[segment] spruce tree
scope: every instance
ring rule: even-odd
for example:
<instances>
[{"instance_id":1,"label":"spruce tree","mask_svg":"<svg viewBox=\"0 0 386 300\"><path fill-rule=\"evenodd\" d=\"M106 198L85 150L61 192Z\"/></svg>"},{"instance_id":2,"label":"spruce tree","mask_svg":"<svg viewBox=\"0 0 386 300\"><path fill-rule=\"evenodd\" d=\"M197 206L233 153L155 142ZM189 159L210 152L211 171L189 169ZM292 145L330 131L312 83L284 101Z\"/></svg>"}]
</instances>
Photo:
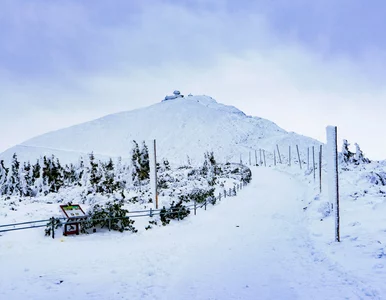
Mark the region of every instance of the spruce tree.
<instances>
[{"instance_id":1,"label":"spruce tree","mask_svg":"<svg viewBox=\"0 0 386 300\"><path fill-rule=\"evenodd\" d=\"M4 164L4 160L1 160L0 163L0 195L3 195L8 194L8 186L7 181L9 172L9 168L6 168Z\"/></svg>"},{"instance_id":2,"label":"spruce tree","mask_svg":"<svg viewBox=\"0 0 386 300\"><path fill-rule=\"evenodd\" d=\"M347 163L351 162L354 155L349 149L349 145L350 145L346 139L343 139L342 152L343 157L343 161Z\"/></svg>"},{"instance_id":3,"label":"spruce tree","mask_svg":"<svg viewBox=\"0 0 386 300\"><path fill-rule=\"evenodd\" d=\"M35 165L33 165L32 170L33 168L32 173L32 184L35 184L36 180L40 178L41 174L41 168L39 160L38 159Z\"/></svg>"},{"instance_id":4,"label":"spruce tree","mask_svg":"<svg viewBox=\"0 0 386 300\"><path fill-rule=\"evenodd\" d=\"M33 194L36 195L37 195L43 192L43 173L42 162L42 158L40 158L40 160L39 158L34 166L33 164L32 176L33 188Z\"/></svg>"},{"instance_id":5,"label":"spruce tree","mask_svg":"<svg viewBox=\"0 0 386 300\"><path fill-rule=\"evenodd\" d=\"M9 190L9 194L14 195L22 196L22 190L20 180L20 173L19 175L20 169L20 162L18 161L16 153L15 152L12 159L11 172Z\"/></svg>"},{"instance_id":6,"label":"spruce tree","mask_svg":"<svg viewBox=\"0 0 386 300\"><path fill-rule=\"evenodd\" d=\"M149 179L150 177L150 165L148 148L144 140L143 142L140 157L139 163L140 165L140 179L142 180Z\"/></svg>"},{"instance_id":7,"label":"spruce tree","mask_svg":"<svg viewBox=\"0 0 386 300\"><path fill-rule=\"evenodd\" d=\"M55 163L55 157L52 155L49 166L50 166L49 177L49 184L50 188L49 191L52 192L58 192L59 190L63 185L63 175L62 168L58 159L57 158Z\"/></svg>"},{"instance_id":8,"label":"spruce tree","mask_svg":"<svg viewBox=\"0 0 386 300\"><path fill-rule=\"evenodd\" d=\"M95 161L95 157L92 151L89 155L89 166L90 164L89 171L89 182L91 186L91 190L88 191L91 192L98 192L98 186L101 181L102 177L101 171L100 171L98 163Z\"/></svg>"},{"instance_id":9,"label":"spruce tree","mask_svg":"<svg viewBox=\"0 0 386 300\"><path fill-rule=\"evenodd\" d=\"M48 194L49 186L50 168L50 159L45 156L43 157L42 176L42 182L43 192L46 194Z\"/></svg>"},{"instance_id":10,"label":"spruce tree","mask_svg":"<svg viewBox=\"0 0 386 300\"><path fill-rule=\"evenodd\" d=\"M356 149L355 156L355 162L356 164L365 163L370 163L371 161L369 159L365 158L363 152L360 148L360 147L356 142L355 144Z\"/></svg>"},{"instance_id":11,"label":"spruce tree","mask_svg":"<svg viewBox=\"0 0 386 300\"><path fill-rule=\"evenodd\" d=\"M139 164L141 154L139 148L138 144L134 139L133 141L133 145L131 161L132 161L132 178L134 185L139 184L140 178L140 162Z\"/></svg>"},{"instance_id":12,"label":"spruce tree","mask_svg":"<svg viewBox=\"0 0 386 300\"><path fill-rule=\"evenodd\" d=\"M109 163L104 164L103 167L103 191L107 193L112 193L117 190L118 190L119 186L118 182L115 181L114 168L114 164L111 158L110 158L108 162Z\"/></svg>"},{"instance_id":13,"label":"spruce tree","mask_svg":"<svg viewBox=\"0 0 386 300\"><path fill-rule=\"evenodd\" d=\"M31 165L29 161L28 162L24 162L22 170L20 173L20 175L22 186L22 192L23 196L29 197L33 196L33 188L32 190L33 185L32 181L33 177L32 170L33 172Z\"/></svg>"}]
</instances>

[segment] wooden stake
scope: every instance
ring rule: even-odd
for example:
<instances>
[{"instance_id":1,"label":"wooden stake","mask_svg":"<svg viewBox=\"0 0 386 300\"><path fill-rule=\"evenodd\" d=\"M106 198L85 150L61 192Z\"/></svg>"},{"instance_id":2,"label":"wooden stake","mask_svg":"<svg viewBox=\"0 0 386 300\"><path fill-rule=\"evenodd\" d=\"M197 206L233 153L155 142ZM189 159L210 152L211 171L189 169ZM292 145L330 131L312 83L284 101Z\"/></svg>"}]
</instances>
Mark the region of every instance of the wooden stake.
<instances>
[{"instance_id":1,"label":"wooden stake","mask_svg":"<svg viewBox=\"0 0 386 300\"><path fill-rule=\"evenodd\" d=\"M297 144L296 146L297 152L299 164L300 165L300 169L302 169L302 163L300 157L299 148Z\"/></svg>"},{"instance_id":2,"label":"wooden stake","mask_svg":"<svg viewBox=\"0 0 386 300\"><path fill-rule=\"evenodd\" d=\"M279 162L281 164L282 164L281 155L280 153L278 144L276 145L277 147Z\"/></svg>"},{"instance_id":3,"label":"wooden stake","mask_svg":"<svg viewBox=\"0 0 386 300\"><path fill-rule=\"evenodd\" d=\"M319 158L319 180L320 194L322 191L322 145L320 145Z\"/></svg>"},{"instance_id":4,"label":"wooden stake","mask_svg":"<svg viewBox=\"0 0 386 300\"><path fill-rule=\"evenodd\" d=\"M291 146L289 146L289 157L288 155L289 159L288 165L291 166Z\"/></svg>"},{"instance_id":5,"label":"wooden stake","mask_svg":"<svg viewBox=\"0 0 386 300\"><path fill-rule=\"evenodd\" d=\"M276 166L276 150L274 150L274 166Z\"/></svg>"},{"instance_id":6,"label":"wooden stake","mask_svg":"<svg viewBox=\"0 0 386 300\"><path fill-rule=\"evenodd\" d=\"M265 150L261 150L263 151L264 165L266 168L266 161Z\"/></svg>"},{"instance_id":7,"label":"wooden stake","mask_svg":"<svg viewBox=\"0 0 386 300\"><path fill-rule=\"evenodd\" d=\"M156 141L155 139L153 140L154 154L153 170L154 182L153 181L154 186L155 200L156 209L158 209L158 195L157 178L157 161L156 156L157 158L156 151Z\"/></svg>"},{"instance_id":8,"label":"wooden stake","mask_svg":"<svg viewBox=\"0 0 386 300\"><path fill-rule=\"evenodd\" d=\"M313 166L313 176L315 182L316 177L315 162L315 153L314 146L312 146L312 150Z\"/></svg>"}]
</instances>

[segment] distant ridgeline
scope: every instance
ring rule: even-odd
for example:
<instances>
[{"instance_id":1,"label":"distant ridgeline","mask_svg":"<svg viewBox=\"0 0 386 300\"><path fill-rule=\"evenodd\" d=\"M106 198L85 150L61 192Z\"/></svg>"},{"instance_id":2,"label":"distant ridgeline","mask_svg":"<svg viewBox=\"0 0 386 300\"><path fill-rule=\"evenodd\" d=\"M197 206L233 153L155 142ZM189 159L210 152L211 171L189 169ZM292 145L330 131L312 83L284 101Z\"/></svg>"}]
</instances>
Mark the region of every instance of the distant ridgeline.
<instances>
[{"instance_id":1,"label":"distant ridgeline","mask_svg":"<svg viewBox=\"0 0 386 300\"><path fill-rule=\"evenodd\" d=\"M162 102L170 100L173 100L178 98L182 98L185 96L181 94L180 91L176 90L173 93L173 95L169 95L165 96L164 100L162 100ZM188 96L192 96L190 93Z\"/></svg>"}]
</instances>

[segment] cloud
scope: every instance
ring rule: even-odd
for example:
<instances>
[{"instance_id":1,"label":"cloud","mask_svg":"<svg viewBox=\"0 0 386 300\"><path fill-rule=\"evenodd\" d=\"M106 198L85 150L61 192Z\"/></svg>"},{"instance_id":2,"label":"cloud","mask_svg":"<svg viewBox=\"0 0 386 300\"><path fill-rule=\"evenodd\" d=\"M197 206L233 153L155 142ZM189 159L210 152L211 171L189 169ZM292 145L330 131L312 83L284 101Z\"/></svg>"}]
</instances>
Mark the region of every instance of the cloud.
<instances>
[{"instance_id":1,"label":"cloud","mask_svg":"<svg viewBox=\"0 0 386 300\"><path fill-rule=\"evenodd\" d=\"M341 136L360 144L364 150L380 158L385 145L370 134L379 130L380 124L386 125L380 112L385 111L385 89L381 84L384 75L382 41L372 40L356 52L359 56L346 51L345 46L335 46L334 21L329 29L324 31L321 17L326 16L332 2L322 8L320 16L308 5L303 6L300 0L293 4L298 7L299 19L305 22L311 17L320 21L312 28L305 28L290 15L286 20L267 2L241 1L236 11L232 1L118 1L108 5L103 1L35 1L26 4L19 1L4 1L0 14L0 25L8 30L1 32L0 58L2 62L0 72L0 109L7 115L0 120L0 126L13 134L0 141L0 150L38 134L96 118L111 113L143 107L157 102L174 89L179 89L185 93L207 94L222 102L243 109L247 114L268 118L288 130L297 132L324 140L326 124L339 125ZM287 7L283 1L275 1L277 7ZM323 39L326 47L317 48Z\"/></svg>"}]
</instances>

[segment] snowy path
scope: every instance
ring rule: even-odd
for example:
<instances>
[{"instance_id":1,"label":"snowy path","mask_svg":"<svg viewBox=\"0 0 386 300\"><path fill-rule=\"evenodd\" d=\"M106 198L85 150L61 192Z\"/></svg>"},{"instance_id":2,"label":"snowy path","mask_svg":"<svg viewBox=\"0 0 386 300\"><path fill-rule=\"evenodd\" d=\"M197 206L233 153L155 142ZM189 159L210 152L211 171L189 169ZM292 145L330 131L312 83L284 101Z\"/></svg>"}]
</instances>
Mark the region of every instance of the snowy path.
<instances>
[{"instance_id":1,"label":"snowy path","mask_svg":"<svg viewBox=\"0 0 386 300\"><path fill-rule=\"evenodd\" d=\"M306 187L287 175L264 168L254 168L252 183L235 198L228 198L208 211L198 210L197 216L192 216L182 222L136 235L109 233L52 240L39 238L42 232L15 232L3 236L0 246L0 299L290 299L378 299L366 285L350 277L313 248L305 227L302 198Z\"/></svg>"}]
</instances>

